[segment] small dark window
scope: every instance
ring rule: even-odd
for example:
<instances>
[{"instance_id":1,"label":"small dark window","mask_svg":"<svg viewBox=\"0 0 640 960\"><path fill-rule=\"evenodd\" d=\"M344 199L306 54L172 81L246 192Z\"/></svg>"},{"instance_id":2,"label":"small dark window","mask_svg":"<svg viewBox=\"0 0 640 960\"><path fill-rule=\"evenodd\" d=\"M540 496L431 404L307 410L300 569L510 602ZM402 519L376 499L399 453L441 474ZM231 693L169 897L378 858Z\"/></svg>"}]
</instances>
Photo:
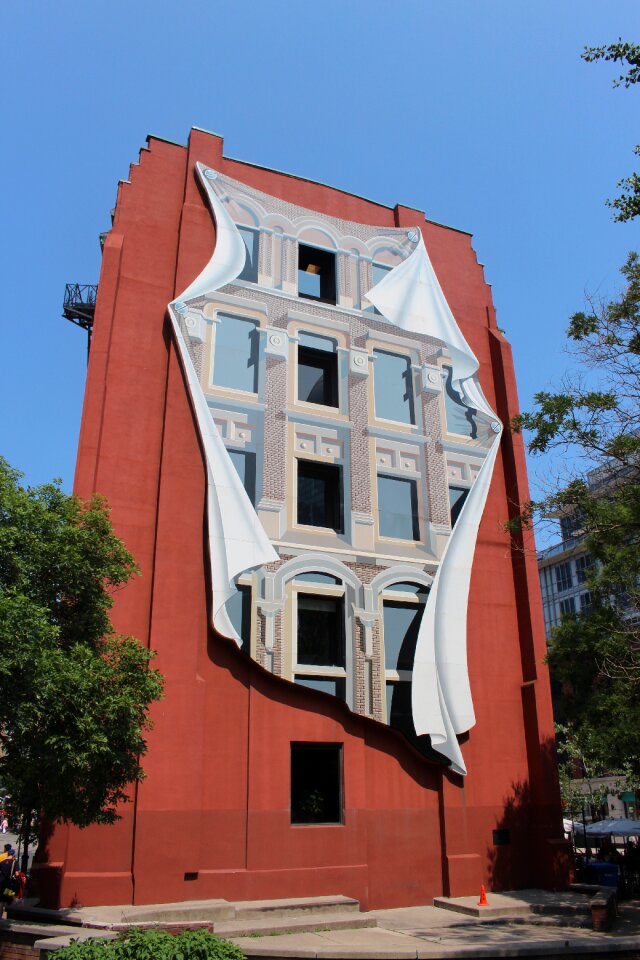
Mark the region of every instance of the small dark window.
<instances>
[{"instance_id":1,"label":"small dark window","mask_svg":"<svg viewBox=\"0 0 640 960\"><path fill-rule=\"evenodd\" d=\"M380 536L392 538L416 541L420 539L416 480L379 475L377 479L379 532Z\"/></svg>"},{"instance_id":2,"label":"small dark window","mask_svg":"<svg viewBox=\"0 0 640 960\"><path fill-rule=\"evenodd\" d=\"M258 263L259 233L257 230L242 226L237 227L244 243L246 250L246 255L245 264L241 273L238 279L256 283L258 279Z\"/></svg>"},{"instance_id":3,"label":"small dark window","mask_svg":"<svg viewBox=\"0 0 640 960\"><path fill-rule=\"evenodd\" d=\"M451 519L451 526L454 527L464 504L469 494L469 489L465 488L461 488L453 486L449 486L449 495Z\"/></svg>"},{"instance_id":4,"label":"small dark window","mask_svg":"<svg viewBox=\"0 0 640 960\"><path fill-rule=\"evenodd\" d=\"M244 652L250 653L251 627L251 606L252 602L251 591L251 587L247 585L239 585L236 592L227 602L226 607L227 613L232 624L242 641L241 648Z\"/></svg>"},{"instance_id":5,"label":"small dark window","mask_svg":"<svg viewBox=\"0 0 640 960\"><path fill-rule=\"evenodd\" d=\"M445 409L447 429L450 433L466 436L472 439L477 438L476 410L464 404L460 396L453 387L452 379L453 371L451 367L443 367L446 374L445 389Z\"/></svg>"},{"instance_id":6,"label":"small dark window","mask_svg":"<svg viewBox=\"0 0 640 960\"><path fill-rule=\"evenodd\" d=\"M291 743L291 824L343 824L342 753L342 744L325 744Z\"/></svg>"},{"instance_id":7,"label":"small dark window","mask_svg":"<svg viewBox=\"0 0 640 960\"><path fill-rule=\"evenodd\" d=\"M300 297L316 300L332 304L336 304L336 261L335 254L329 251L300 244L298 250L298 293Z\"/></svg>"},{"instance_id":8,"label":"small dark window","mask_svg":"<svg viewBox=\"0 0 640 960\"><path fill-rule=\"evenodd\" d=\"M338 406L338 359L335 341L329 338L320 337L309 334L301 334L299 339L297 376L298 380L298 399L302 401L336 407Z\"/></svg>"},{"instance_id":9,"label":"small dark window","mask_svg":"<svg viewBox=\"0 0 640 960\"><path fill-rule=\"evenodd\" d=\"M333 529L337 532L342 532L342 484L341 467L337 465L298 460L297 509L297 523Z\"/></svg>"},{"instance_id":10,"label":"small dark window","mask_svg":"<svg viewBox=\"0 0 640 960\"><path fill-rule=\"evenodd\" d=\"M410 738L415 737L415 732L412 715L411 694L411 681L402 681L386 682L387 723L392 727L400 731Z\"/></svg>"},{"instance_id":11,"label":"small dark window","mask_svg":"<svg viewBox=\"0 0 640 960\"><path fill-rule=\"evenodd\" d=\"M251 503L255 505L256 491L256 457L255 453L229 449L228 452L234 466L240 478Z\"/></svg>"},{"instance_id":12,"label":"small dark window","mask_svg":"<svg viewBox=\"0 0 640 960\"><path fill-rule=\"evenodd\" d=\"M304 665L345 667L344 603L341 597L329 597L299 593L297 601L298 612L297 621L297 662Z\"/></svg>"}]
</instances>

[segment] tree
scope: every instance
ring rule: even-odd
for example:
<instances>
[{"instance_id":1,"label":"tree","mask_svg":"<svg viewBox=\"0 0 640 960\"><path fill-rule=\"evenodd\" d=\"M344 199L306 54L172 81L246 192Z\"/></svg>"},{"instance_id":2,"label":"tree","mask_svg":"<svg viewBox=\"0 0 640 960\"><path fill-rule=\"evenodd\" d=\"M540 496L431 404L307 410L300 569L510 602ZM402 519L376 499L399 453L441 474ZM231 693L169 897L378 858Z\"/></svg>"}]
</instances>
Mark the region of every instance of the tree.
<instances>
[{"instance_id":1,"label":"tree","mask_svg":"<svg viewBox=\"0 0 640 960\"><path fill-rule=\"evenodd\" d=\"M629 69L612 82L615 88L622 85L626 88L640 82L640 45L628 43L620 39L617 43L596 47L586 47L582 54L582 58L588 62L594 62L602 60L625 64ZM614 220L624 222L633 219L640 214L640 175L633 173L630 177L621 179L617 184L623 191L620 196L612 201L607 201L607 205L615 209ZM640 144L634 148L634 153L640 157Z\"/></svg>"},{"instance_id":2,"label":"tree","mask_svg":"<svg viewBox=\"0 0 640 960\"><path fill-rule=\"evenodd\" d=\"M0 458L0 769L0 780L10 793L14 809L21 818L24 843L26 849L30 822L41 812L51 821L71 822L82 828L91 823L109 823L118 819L117 804L127 800L127 787L144 776L139 762L146 749L144 734L149 727L148 707L162 696L162 677L148 665L152 655L133 638L115 633L109 618L114 592L137 572L133 558L113 532L106 503L96 495L88 503L61 491L59 481L28 489L19 484L20 474Z\"/></svg>"},{"instance_id":3,"label":"tree","mask_svg":"<svg viewBox=\"0 0 640 960\"><path fill-rule=\"evenodd\" d=\"M567 334L585 373L564 382L560 391L535 394L536 409L514 418L513 429L532 431L527 447L534 455L555 449L576 457L579 468L572 480L538 503L532 503L511 526L570 514L585 537L588 550L594 561L587 582L592 598L591 610L565 617L551 635L548 659L552 673L562 686L559 721L570 724L577 740L599 746L599 762L610 769L621 770L626 764L636 776L640 771L640 398L640 258L632 252L621 271L627 283L622 295L610 302L589 301L589 309L572 316ZM598 380L594 389L589 385L589 372Z\"/></svg>"}]
</instances>

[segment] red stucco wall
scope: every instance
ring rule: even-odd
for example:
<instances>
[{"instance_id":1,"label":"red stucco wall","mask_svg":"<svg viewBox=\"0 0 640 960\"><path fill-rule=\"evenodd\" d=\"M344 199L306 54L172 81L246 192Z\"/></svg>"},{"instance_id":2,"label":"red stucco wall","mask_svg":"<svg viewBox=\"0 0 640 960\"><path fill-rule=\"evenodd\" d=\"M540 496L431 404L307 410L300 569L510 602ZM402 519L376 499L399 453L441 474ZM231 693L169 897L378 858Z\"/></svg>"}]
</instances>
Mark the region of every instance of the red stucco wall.
<instances>
[{"instance_id":1,"label":"red stucco wall","mask_svg":"<svg viewBox=\"0 0 640 960\"><path fill-rule=\"evenodd\" d=\"M219 897L241 899L341 893L359 898L366 908L426 903L435 895L476 893L482 881L491 889L564 884L562 831L552 749L552 720L537 572L533 550L514 550L502 527L511 502L528 499L521 439L505 434L478 540L469 605L469 665L477 722L462 746L469 773L464 780L421 758L396 732L352 714L341 704L270 676L209 629L203 529L205 474L195 426L164 309L207 263L216 240L213 222L193 175L198 160L265 192L332 216L385 226L422 225L426 245L452 311L481 364L481 380L489 401L506 424L518 409L510 349L496 328L491 296L467 234L427 222L420 213L399 206L393 210L321 185L223 158L221 138L194 129L187 148L152 139L119 191L114 223L105 245L78 456L76 491L86 497L95 489L109 497L115 529L138 560L142 575L116 597L114 625L157 650L156 664L166 677L166 698L154 708L144 780L114 827L56 828L43 839L33 876L47 904L143 903ZM291 826L289 820L290 740L344 742L345 822L342 826ZM500 825L511 829L511 845L494 847L491 832Z\"/></svg>"}]
</instances>

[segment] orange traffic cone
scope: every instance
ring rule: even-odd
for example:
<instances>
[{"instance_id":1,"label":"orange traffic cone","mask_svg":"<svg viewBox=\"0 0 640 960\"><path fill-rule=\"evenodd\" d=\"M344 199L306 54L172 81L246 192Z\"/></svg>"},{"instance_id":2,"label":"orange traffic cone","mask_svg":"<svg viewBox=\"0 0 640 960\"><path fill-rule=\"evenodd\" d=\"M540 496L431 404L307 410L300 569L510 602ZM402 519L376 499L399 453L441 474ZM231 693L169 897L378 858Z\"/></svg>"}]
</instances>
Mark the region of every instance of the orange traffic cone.
<instances>
[{"instance_id":1,"label":"orange traffic cone","mask_svg":"<svg viewBox=\"0 0 640 960\"><path fill-rule=\"evenodd\" d=\"M489 906L489 902L488 902L484 885L481 885L480 894L480 899L477 904L479 907Z\"/></svg>"}]
</instances>

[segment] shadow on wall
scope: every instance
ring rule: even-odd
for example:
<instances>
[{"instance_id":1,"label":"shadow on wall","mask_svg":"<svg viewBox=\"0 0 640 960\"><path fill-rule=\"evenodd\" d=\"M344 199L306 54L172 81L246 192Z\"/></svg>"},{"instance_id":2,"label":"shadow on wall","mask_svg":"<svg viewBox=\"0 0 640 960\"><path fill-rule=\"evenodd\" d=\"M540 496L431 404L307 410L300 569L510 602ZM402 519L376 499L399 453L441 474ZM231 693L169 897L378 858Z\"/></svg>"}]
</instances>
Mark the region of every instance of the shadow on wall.
<instances>
[{"instance_id":1,"label":"shadow on wall","mask_svg":"<svg viewBox=\"0 0 640 960\"><path fill-rule=\"evenodd\" d=\"M493 830L492 843L487 850L488 877L490 889L496 891L533 887L555 890L568 889L572 864L571 844L564 837L558 785L555 741L550 739L543 742L535 753L530 768L537 781L535 785L528 781L513 782L510 795L505 797L503 811Z\"/></svg>"}]
</instances>

